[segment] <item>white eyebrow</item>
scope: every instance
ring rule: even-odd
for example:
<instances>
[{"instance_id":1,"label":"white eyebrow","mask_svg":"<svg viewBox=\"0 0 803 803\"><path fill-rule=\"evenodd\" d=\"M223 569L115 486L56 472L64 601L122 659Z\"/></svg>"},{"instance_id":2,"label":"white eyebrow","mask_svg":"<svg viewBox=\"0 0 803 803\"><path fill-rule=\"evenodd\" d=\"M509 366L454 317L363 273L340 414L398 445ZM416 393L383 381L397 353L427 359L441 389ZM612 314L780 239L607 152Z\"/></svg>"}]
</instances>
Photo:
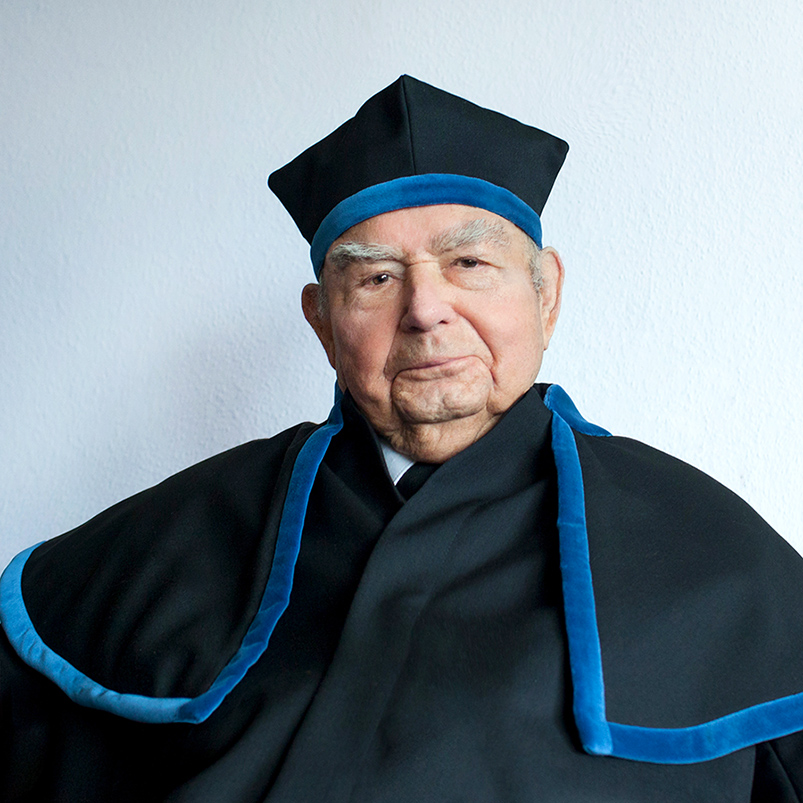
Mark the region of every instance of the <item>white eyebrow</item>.
<instances>
[{"instance_id":1,"label":"white eyebrow","mask_svg":"<svg viewBox=\"0 0 803 803\"><path fill-rule=\"evenodd\" d=\"M403 252L399 249L392 246L371 243L351 242L343 242L333 247L327 255L327 259L335 268L342 269L355 262L364 262L369 263L393 261L402 262L404 258Z\"/></svg>"},{"instance_id":2,"label":"white eyebrow","mask_svg":"<svg viewBox=\"0 0 803 803\"><path fill-rule=\"evenodd\" d=\"M501 223L480 218L453 227L433 237L430 243L430 253L441 254L469 246L485 243L506 248L510 246L510 237ZM326 258L328 262L338 269L342 269L355 262L369 263L388 262L404 262L405 254L403 250L389 245L359 242L343 242L332 247Z\"/></svg>"},{"instance_id":3,"label":"white eyebrow","mask_svg":"<svg viewBox=\"0 0 803 803\"><path fill-rule=\"evenodd\" d=\"M510 244L510 239L502 223L480 218L461 225L456 226L443 232L432 239L430 249L433 254L440 254L469 246L485 243L507 248Z\"/></svg>"}]
</instances>

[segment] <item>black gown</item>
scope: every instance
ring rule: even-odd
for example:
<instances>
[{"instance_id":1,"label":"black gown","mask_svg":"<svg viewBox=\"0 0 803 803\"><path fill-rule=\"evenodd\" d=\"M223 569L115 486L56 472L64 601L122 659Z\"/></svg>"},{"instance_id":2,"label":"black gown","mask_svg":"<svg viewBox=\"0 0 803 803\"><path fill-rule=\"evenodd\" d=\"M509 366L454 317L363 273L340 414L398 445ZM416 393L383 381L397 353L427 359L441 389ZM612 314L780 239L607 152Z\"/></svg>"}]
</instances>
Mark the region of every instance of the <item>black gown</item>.
<instances>
[{"instance_id":1,"label":"black gown","mask_svg":"<svg viewBox=\"0 0 803 803\"><path fill-rule=\"evenodd\" d=\"M783 735L799 730L796 696L803 690L803 662L790 647L803 633L799 612L791 609L803 582L800 560L744 504L696 471L636 442L604 438L565 407L581 467L595 616L583 608L582 559L572 557L557 528L571 529L563 499L571 486L541 386L525 395L485 437L440 467L406 504L388 479L375 435L347 396L342 406L343 428L332 439L312 484L287 606L250 668L199 721L133 722L114 701L103 710L76 703L20 659L4 636L0 644L0 799L4 801L420 801L798 801L803 777L803 738ZM193 467L33 551L21 574L25 605L40 639L71 668L123 697L189 700L207 691L243 651L265 602L263 593L279 562L283 510L295 504L294 466L316 429L304 424L270 440L246 445ZM583 700L594 699L594 643L604 671L604 713L595 720ZM646 751L646 761L618 757L619 753Z\"/></svg>"}]
</instances>

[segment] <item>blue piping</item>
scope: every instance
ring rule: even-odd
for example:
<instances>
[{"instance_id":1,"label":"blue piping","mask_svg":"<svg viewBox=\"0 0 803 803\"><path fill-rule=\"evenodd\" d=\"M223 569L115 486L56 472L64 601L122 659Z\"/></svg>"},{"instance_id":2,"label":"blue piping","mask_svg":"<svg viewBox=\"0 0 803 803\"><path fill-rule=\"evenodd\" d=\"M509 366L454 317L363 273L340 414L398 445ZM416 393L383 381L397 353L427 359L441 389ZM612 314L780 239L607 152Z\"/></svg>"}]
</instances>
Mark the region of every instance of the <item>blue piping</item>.
<instances>
[{"instance_id":1,"label":"blue piping","mask_svg":"<svg viewBox=\"0 0 803 803\"><path fill-rule=\"evenodd\" d=\"M544 401L553 414L552 441L558 476L558 524L566 622L574 696L574 714L584 749L591 754L667 764L695 763L716 758L754 744L802 730L803 726L803 693L766 702L693 727L671 729L643 727L609 722L606 717L604 679L588 546L582 471L572 428L587 435L609 436L605 430L584 420L564 390L555 384L548 389ZM57 684L78 704L110 712L132 720L151 723L181 722L198 723L207 718L264 652L276 623L288 604L308 500L315 476L332 437L343 427L339 391L327 424L313 433L302 448L294 466L279 530L272 569L260 607L237 653L206 692L194 698L156 698L114 692L91 680L47 647L36 632L22 600L21 583L23 567L34 546L15 557L0 579L0 619L14 648L25 662Z\"/></svg>"},{"instance_id":2,"label":"blue piping","mask_svg":"<svg viewBox=\"0 0 803 803\"><path fill-rule=\"evenodd\" d=\"M623 758L656 763L677 764L695 763L723 756L743 748L800 731L803 726L803 692L753 706L696 726L671 729L643 727L610 723L610 729L613 740L612 755Z\"/></svg>"},{"instance_id":3,"label":"blue piping","mask_svg":"<svg viewBox=\"0 0 803 803\"><path fill-rule=\"evenodd\" d=\"M265 651L274 628L288 604L308 500L316 474L330 441L344 425L339 400L333 408L327 424L313 432L301 449L294 465L279 528L271 572L257 613L246 633L240 647L207 691L195 697L158 698L112 691L88 677L50 649L42 640L30 619L22 597L21 581L24 564L35 547L29 548L15 558L0 578L0 619L12 645L23 661L54 682L73 700L80 705L113 713L131 720L148 723L198 723L207 719Z\"/></svg>"},{"instance_id":4,"label":"blue piping","mask_svg":"<svg viewBox=\"0 0 803 803\"><path fill-rule=\"evenodd\" d=\"M607 431L584 420L563 389L552 384L545 395L545 404L553 412L552 433L554 454L558 477L558 526L566 624L574 695L574 715L584 748L588 753L663 764L695 763L723 756L745 747L800 731L803 727L803 692L753 706L714 720L684 728L651 728L610 722L606 719L604 677L590 563L581 465L572 428L587 435L610 436Z\"/></svg>"},{"instance_id":5,"label":"blue piping","mask_svg":"<svg viewBox=\"0 0 803 803\"><path fill-rule=\"evenodd\" d=\"M553 385L547 391L544 402L552 412L552 443L558 479L558 528L565 617L574 694L573 707L576 723L585 749L592 754L606 755L612 752L612 740L606 717L602 663L589 558L582 473L572 430L561 414L585 424L568 396L559 386Z\"/></svg>"}]
</instances>

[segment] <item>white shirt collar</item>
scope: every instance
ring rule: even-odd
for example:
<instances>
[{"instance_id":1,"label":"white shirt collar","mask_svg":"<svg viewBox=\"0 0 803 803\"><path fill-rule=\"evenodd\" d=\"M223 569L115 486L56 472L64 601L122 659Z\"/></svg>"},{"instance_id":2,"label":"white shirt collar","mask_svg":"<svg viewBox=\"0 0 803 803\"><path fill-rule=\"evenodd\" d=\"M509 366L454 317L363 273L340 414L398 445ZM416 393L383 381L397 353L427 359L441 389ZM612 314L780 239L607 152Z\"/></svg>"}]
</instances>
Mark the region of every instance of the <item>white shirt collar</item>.
<instances>
[{"instance_id":1,"label":"white shirt collar","mask_svg":"<svg viewBox=\"0 0 803 803\"><path fill-rule=\"evenodd\" d=\"M409 468L414 465L415 461L393 449L383 438L379 439L385 464L392 481L395 485Z\"/></svg>"}]
</instances>

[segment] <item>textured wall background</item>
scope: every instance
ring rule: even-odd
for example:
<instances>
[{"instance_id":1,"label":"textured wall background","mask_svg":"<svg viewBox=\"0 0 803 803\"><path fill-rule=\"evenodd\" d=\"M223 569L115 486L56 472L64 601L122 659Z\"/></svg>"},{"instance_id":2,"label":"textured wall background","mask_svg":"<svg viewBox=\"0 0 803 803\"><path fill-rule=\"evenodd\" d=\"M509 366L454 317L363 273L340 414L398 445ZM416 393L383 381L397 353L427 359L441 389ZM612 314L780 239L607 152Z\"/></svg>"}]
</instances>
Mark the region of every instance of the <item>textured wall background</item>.
<instances>
[{"instance_id":1,"label":"textured wall background","mask_svg":"<svg viewBox=\"0 0 803 803\"><path fill-rule=\"evenodd\" d=\"M803 549L800 250L802 246L803 14L798 0L760 5L750 0L407 0L263 2L199 0L195 3L7 0L0 7L0 276L1 410L0 566L22 547L76 525L100 509L211 453L327 413L333 378L301 315L298 296L310 273L305 245L264 183L267 174L349 117L366 98L405 72L560 135L573 146L544 217L545 240L561 250L568 272L563 315L541 378L565 385L589 419L672 452L707 471L742 495L799 549Z\"/></svg>"}]
</instances>

